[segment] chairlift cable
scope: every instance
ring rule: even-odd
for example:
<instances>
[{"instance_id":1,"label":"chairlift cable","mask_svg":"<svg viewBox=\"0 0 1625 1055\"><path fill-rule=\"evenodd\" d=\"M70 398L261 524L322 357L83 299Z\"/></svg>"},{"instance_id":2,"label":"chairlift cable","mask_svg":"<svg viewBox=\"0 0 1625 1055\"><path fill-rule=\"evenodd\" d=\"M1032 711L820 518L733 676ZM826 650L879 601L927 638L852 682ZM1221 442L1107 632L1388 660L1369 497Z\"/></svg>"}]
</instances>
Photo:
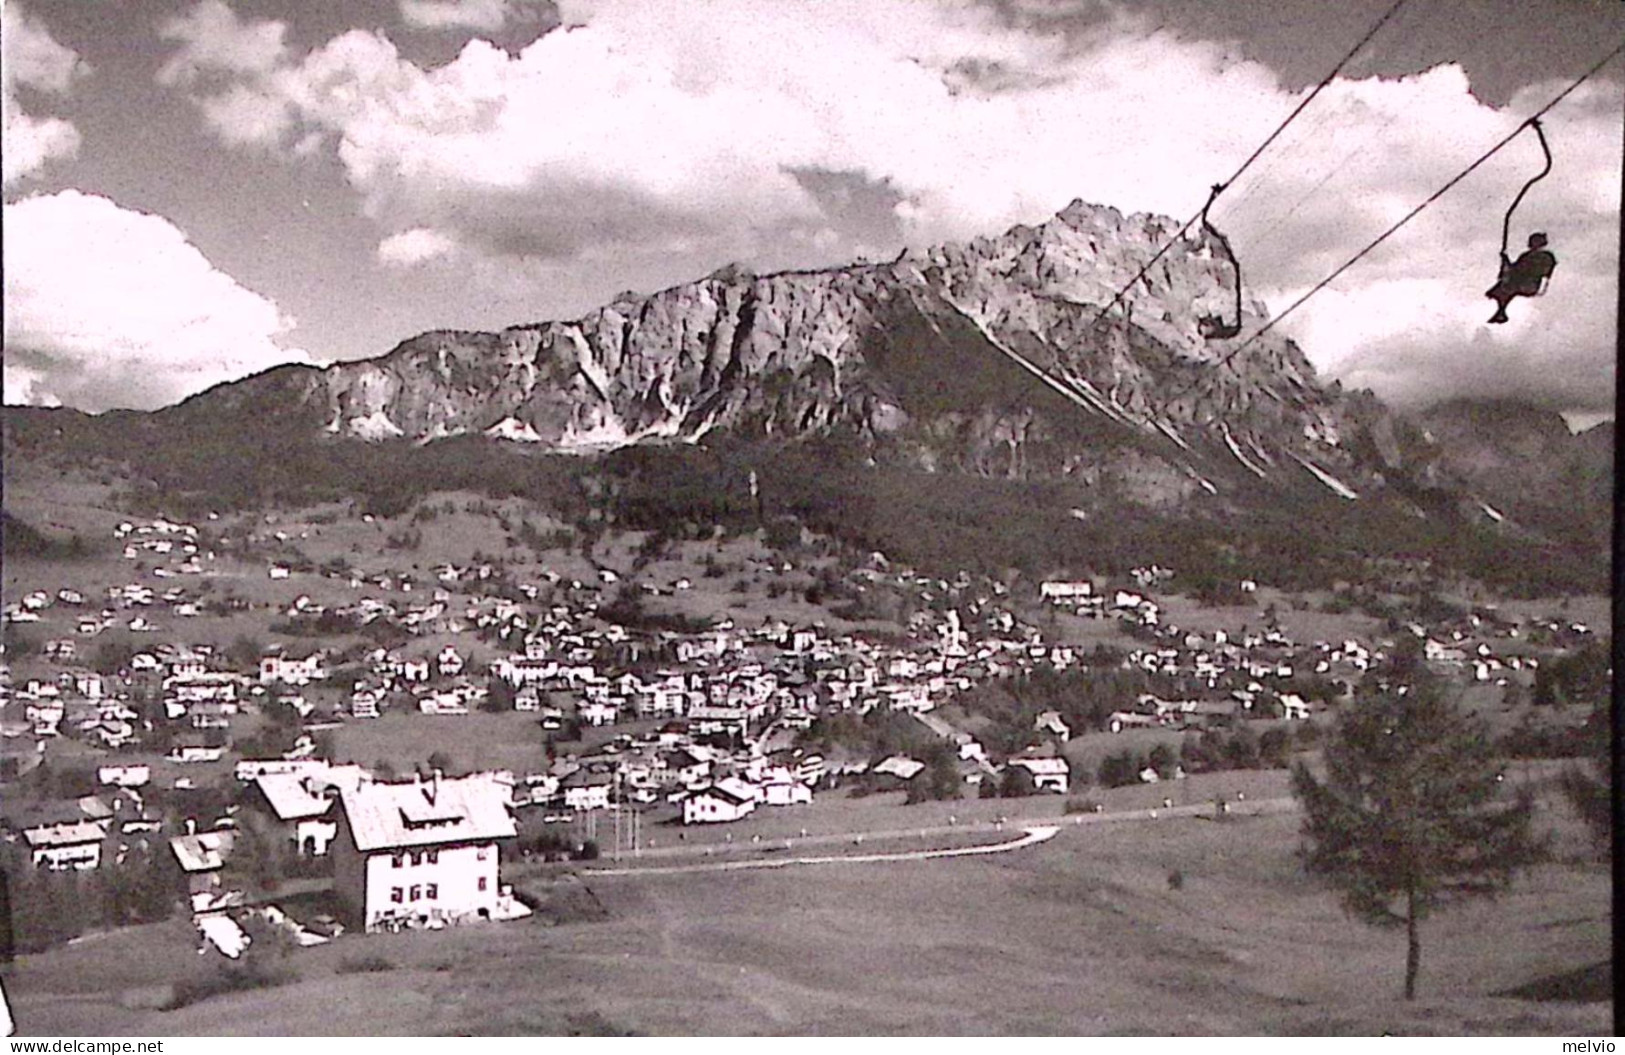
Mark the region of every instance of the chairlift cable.
<instances>
[{"instance_id":1,"label":"chairlift cable","mask_svg":"<svg viewBox=\"0 0 1625 1055\"><path fill-rule=\"evenodd\" d=\"M1376 129L1369 130L1317 179L1313 185L1298 197L1286 211L1256 233L1256 239L1267 240L1330 183L1349 174L1351 161L1387 132L1403 112L1400 107L1392 107ZM1393 34L1398 36L1398 44L1387 51L1385 61L1392 66L1405 70L1418 59L1411 55L1419 35L1403 23L1414 20L1414 8L1393 25ZM1262 184L1261 175L1269 169L1267 165L1254 174L1254 184L1235 201L1227 213L1234 219L1241 203ZM1313 127L1318 129L1332 119L1329 113L1321 122ZM1334 131L1331 143L1336 144L1339 137ZM1304 142L1313 137L1305 135Z\"/></svg>"},{"instance_id":2,"label":"chairlift cable","mask_svg":"<svg viewBox=\"0 0 1625 1055\"><path fill-rule=\"evenodd\" d=\"M1311 298L1388 239L1423 211L1453 188L1517 137L1527 127L1538 127L1538 120L1625 50L1625 40L1577 78L1546 104L1455 176L1305 293L1246 340L1219 360L1214 367L1225 365L1269 332ZM1172 398L1177 398L1189 390L1188 386Z\"/></svg>"},{"instance_id":3,"label":"chairlift cable","mask_svg":"<svg viewBox=\"0 0 1625 1055\"><path fill-rule=\"evenodd\" d=\"M1336 77L1355 56L1398 12L1409 0L1396 0L1385 12L1285 119L1246 159L1219 187L1224 188L1229 186L1247 170ZM1093 321L1097 325L1150 270L1202 215L1200 211L1191 216L1179 229L1113 297L1109 303L1099 310Z\"/></svg>"}]
</instances>

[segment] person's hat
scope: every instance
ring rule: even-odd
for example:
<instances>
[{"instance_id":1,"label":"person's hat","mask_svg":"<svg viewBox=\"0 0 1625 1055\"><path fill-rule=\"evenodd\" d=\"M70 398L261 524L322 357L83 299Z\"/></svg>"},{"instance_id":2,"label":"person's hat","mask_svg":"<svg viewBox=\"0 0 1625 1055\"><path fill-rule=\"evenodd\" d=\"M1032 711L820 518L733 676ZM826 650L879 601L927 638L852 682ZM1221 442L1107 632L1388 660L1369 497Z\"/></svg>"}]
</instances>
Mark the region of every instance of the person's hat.
<instances>
[{"instance_id":1,"label":"person's hat","mask_svg":"<svg viewBox=\"0 0 1625 1055\"><path fill-rule=\"evenodd\" d=\"M1530 235L1529 240L1530 247L1535 248L1540 248L1546 246L1548 242L1547 234L1538 232Z\"/></svg>"}]
</instances>

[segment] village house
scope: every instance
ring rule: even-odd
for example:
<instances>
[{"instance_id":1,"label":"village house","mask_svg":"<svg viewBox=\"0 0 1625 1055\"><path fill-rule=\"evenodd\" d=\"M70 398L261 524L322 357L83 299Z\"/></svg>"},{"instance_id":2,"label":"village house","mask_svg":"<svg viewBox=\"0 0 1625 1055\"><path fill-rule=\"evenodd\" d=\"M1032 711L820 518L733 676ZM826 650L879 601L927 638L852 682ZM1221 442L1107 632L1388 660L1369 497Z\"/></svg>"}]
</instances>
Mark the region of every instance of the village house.
<instances>
[{"instance_id":1,"label":"village house","mask_svg":"<svg viewBox=\"0 0 1625 1055\"><path fill-rule=\"evenodd\" d=\"M489 773L454 779L442 777L438 772L428 780L394 784L366 782L341 790L338 834L333 845L335 865L334 891L360 924L368 932L408 925L437 925L515 914L511 900L500 891L498 841L516 836L515 825L506 808L512 790L497 783Z\"/></svg>"},{"instance_id":2,"label":"village house","mask_svg":"<svg viewBox=\"0 0 1625 1055\"><path fill-rule=\"evenodd\" d=\"M329 676L321 653L314 653L301 659L275 655L263 657L260 662L259 681L262 685L277 683L296 685L305 685L314 680L324 680Z\"/></svg>"},{"instance_id":3,"label":"village house","mask_svg":"<svg viewBox=\"0 0 1625 1055\"><path fill-rule=\"evenodd\" d=\"M905 782L912 779L925 769L925 763L904 755L893 755L874 765L869 771L877 777L886 778L894 782Z\"/></svg>"},{"instance_id":4,"label":"village house","mask_svg":"<svg viewBox=\"0 0 1625 1055\"><path fill-rule=\"evenodd\" d=\"M86 819L31 826L23 830L22 834L30 852L33 866L49 870L94 870L100 865L102 857L102 844L107 832L106 821Z\"/></svg>"},{"instance_id":5,"label":"village house","mask_svg":"<svg viewBox=\"0 0 1625 1055\"><path fill-rule=\"evenodd\" d=\"M325 856L337 832L335 803L342 788L358 786L365 774L359 765L347 765L308 770L302 773L267 773L256 778L253 785L257 793L256 802L264 807L264 814L284 840L292 843L296 853L304 857Z\"/></svg>"},{"instance_id":6,"label":"village house","mask_svg":"<svg viewBox=\"0 0 1625 1055\"><path fill-rule=\"evenodd\" d=\"M813 800L812 788L787 769L775 767L764 771L760 787L762 803L769 806L783 806L811 804Z\"/></svg>"},{"instance_id":7,"label":"village house","mask_svg":"<svg viewBox=\"0 0 1625 1055\"><path fill-rule=\"evenodd\" d=\"M1064 758L1054 757L1038 757L1022 756L1009 759L1009 765L1024 769L1031 775L1035 788L1040 791L1047 791L1063 794L1067 794L1069 779L1069 766Z\"/></svg>"},{"instance_id":8,"label":"village house","mask_svg":"<svg viewBox=\"0 0 1625 1055\"><path fill-rule=\"evenodd\" d=\"M1092 595L1093 585L1089 580L1067 581L1053 580L1040 583L1040 595L1043 600L1064 601L1075 601Z\"/></svg>"},{"instance_id":9,"label":"village house","mask_svg":"<svg viewBox=\"0 0 1625 1055\"><path fill-rule=\"evenodd\" d=\"M377 691L362 689L354 692L351 698L350 707L352 717L359 719L377 718L380 714L381 696Z\"/></svg>"},{"instance_id":10,"label":"village house","mask_svg":"<svg viewBox=\"0 0 1625 1055\"><path fill-rule=\"evenodd\" d=\"M588 725L599 726L613 724L617 721L619 714L619 708L613 703L603 700L595 700L589 699L581 702L578 706L577 713L580 720Z\"/></svg>"},{"instance_id":11,"label":"village house","mask_svg":"<svg viewBox=\"0 0 1625 1055\"><path fill-rule=\"evenodd\" d=\"M1070 740L1071 730L1063 718L1058 712L1051 710L1040 713L1036 718L1034 724L1034 731L1048 733L1063 742Z\"/></svg>"},{"instance_id":12,"label":"village house","mask_svg":"<svg viewBox=\"0 0 1625 1055\"><path fill-rule=\"evenodd\" d=\"M727 778L691 791L682 801L684 824L725 823L739 820L753 812L757 802L756 788L736 778Z\"/></svg>"},{"instance_id":13,"label":"village house","mask_svg":"<svg viewBox=\"0 0 1625 1055\"><path fill-rule=\"evenodd\" d=\"M131 788L146 786L151 778L151 766L144 764L102 766L98 768L98 781L100 785Z\"/></svg>"},{"instance_id":14,"label":"village house","mask_svg":"<svg viewBox=\"0 0 1625 1055\"><path fill-rule=\"evenodd\" d=\"M565 776L559 783L565 807L575 811L584 811L609 808L614 776L611 772L581 768Z\"/></svg>"},{"instance_id":15,"label":"village house","mask_svg":"<svg viewBox=\"0 0 1625 1055\"><path fill-rule=\"evenodd\" d=\"M463 672L467 660L451 645L446 645L436 656L436 666L439 673L442 677L455 677Z\"/></svg>"},{"instance_id":16,"label":"village house","mask_svg":"<svg viewBox=\"0 0 1625 1055\"><path fill-rule=\"evenodd\" d=\"M666 753L660 756L660 762L670 782L681 787L689 787L699 784L711 771L712 762L708 757L700 758L695 749L680 748Z\"/></svg>"},{"instance_id":17,"label":"village house","mask_svg":"<svg viewBox=\"0 0 1625 1055\"><path fill-rule=\"evenodd\" d=\"M223 886L222 868L231 855L237 832L227 829L196 833L192 822L188 822L188 833L170 839L171 849L186 879L189 898L194 911L200 911L214 905Z\"/></svg>"}]
</instances>

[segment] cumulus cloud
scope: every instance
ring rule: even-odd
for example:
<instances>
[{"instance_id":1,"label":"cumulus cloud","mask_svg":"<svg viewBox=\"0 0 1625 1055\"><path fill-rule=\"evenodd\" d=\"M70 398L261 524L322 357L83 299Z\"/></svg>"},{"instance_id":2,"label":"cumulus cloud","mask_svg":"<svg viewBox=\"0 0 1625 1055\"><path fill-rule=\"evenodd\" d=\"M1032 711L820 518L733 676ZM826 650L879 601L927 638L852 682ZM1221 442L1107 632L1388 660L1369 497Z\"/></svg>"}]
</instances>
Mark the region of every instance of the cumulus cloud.
<instances>
[{"instance_id":1,"label":"cumulus cloud","mask_svg":"<svg viewBox=\"0 0 1625 1055\"><path fill-rule=\"evenodd\" d=\"M1482 295L1495 280L1505 209L1543 163L1537 139L1530 129L1284 322L1323 371L1403 405L1422 405L1448 396L1521 397L1560 409L1600 410L1613 404L1613 357L1618 270L1618 191L1622 168L1618 88L1587 83L1544 120L1555 168L1531 189L1512 220L1508 250L1515 257L1532 231L1546 231L1560 263L1545 297L1513 302L1509 325L1486 326L1494 304ZM1499 111L1472 100L1458 71L1450 67L1399 82L1341 83L1327 102L1329 113L1347 118L1348 135L1298 143L1299 172L1267 174L1229 214L1233 237L1266 301L1278 312L1427 197L1562 89L1560 82L1529 87Z\"/></svg>"},{"instance_id":2,"label":"cumulus cloud","mask_svg":"<svg viewBox=\"0 0 1625 1055\"><path fill-rule=\"evenodd\" d=\"M435 29L469 28L489 31L501 28L508 20L511 4L506 0L400 0L399 8L403 19L410 25L422 28Z\"/></svg>"},{"instance_id":3,"label":"cumulus cloud","mask_svg":"<svg viewBox=\"0 0 1625 1055\"><path fill-rule=\"evenodd\" d=\"M188 85L209 72L228 72L246 74L267 74L282 63L288 53L285 24L275 21L243 22L223 0L203 0L190 10L165 22L158 31L162 39L178 42L183 46L158 70L157 81L167 85Z\"/></svg>"},{"instance_id":4,"label":"cumulus cloud","mask_svg":"<svg viewBox=\"0 0 1625 1055\"><path fill-rule=\"evenodd\" d=\"M76 79L89 73L89 66L71 49L59 44L43 25L14 0L0 7L0 107L3 111L4 146L3 155L3 182L8 185L23 177L36 173L54 158L73 157L80 144L79 132L71 122L59 118L35 116L25 112L17 93L19 88L59 96L67 93Z\"/></svg>"},{"instance_id":5,"label":"cumulus cloud","mask_svg":"<svg viewBox=\"0 0 1625 1055\"><path fill-rule=\"evenodd\" d=\"M207 95L205 116L230 142L332 144L365 209L387 232L378 259L391 264L430 262L452 243L470 257L578 265L590 257L685 256L698 274L729 259L813 264L856 252L969 237L1044 218L1073 198L1184 216L1299 102L1264 65L1234 59L1220 43L1182 40L1120 13L1067 33L966 0L929 4L707 0L680 5L578 0L559 5L562 24L513 56L479 40L438 68L415 66L378 32L350 31L307 53L247 73L199 49L174 61L231 74L236 96ZM1518 324L1485 332L1501 209L1529 170L1527 150L1509 150L1285 326L1328 371L1402 401L1462 390L1462 366L1478 366L1485 384L1537 382L1542 398L1569 399L1554 375L1612 354L1612 312L1598 312L1617 267L1618 91L1602 84L1575 94L1548 125L1562 160L1521 217L1548 229L1562 263L1549 298L1513 308ZM1278 310L1468 162L1556 89L1531 89L1503 110L1477 102L1459 68L1445 67L1402 80L1339 80L1215 210L1246 262L1253 293ZM275 23L256 23L257 39L271 39Z\"/></svg>"},{"instance_id":6,"label":"cumulus cloud","mask_svg":"<svg viewBox=\"0 0 1625 1055\"><path fill-rule=\"evenodd\" d=\"M401 267L410 267L454 253L457 242L443 233L425 228L414 228L385 238L377 247L377 258L384 264Z\"/></svg>"},{"instance_id":7,"label":"cumulus cloud","mask_svg":"<svg viewBox=\"0 0 1625 1055\"><path fill-rule=\"evenodd\" d=\"M302 352L281 347L276 338L294 325L269 301L215 268L179 229L161 217L124 209L105 198L68 190L4 205L4 399L6 403L65 404L94 412L115 407L154 409L216 384L289 361L307 361Z\"/></svg>"}]
</instances>

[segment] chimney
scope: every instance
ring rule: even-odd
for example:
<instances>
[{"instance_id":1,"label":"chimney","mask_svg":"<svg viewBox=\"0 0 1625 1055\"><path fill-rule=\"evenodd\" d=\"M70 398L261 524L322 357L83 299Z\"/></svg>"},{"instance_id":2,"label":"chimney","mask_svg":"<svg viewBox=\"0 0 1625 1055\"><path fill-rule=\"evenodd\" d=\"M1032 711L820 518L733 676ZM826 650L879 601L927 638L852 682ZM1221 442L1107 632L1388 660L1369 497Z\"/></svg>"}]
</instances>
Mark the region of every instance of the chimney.
<instances>
[{"instance_id":1,"label":"chimney","mask_svg":"<svg viewBox=\"0 0 1625 1055\"><path fill-rule=\"evenodd\" d=\"M196 822L194 818L187 818L185 824L187 835L196 835Z\"/></svg>"},{"instance_id":2,"label":"chimney","mask_svg":"<svg viewBox=\"0 0 1625 1055\"><path fill-rule=\"evenodd\" d=\"M432 803L437 801L440 790L442 776L442 772L439 768L432 770L431 785L429 793L429 801Z\"/></svg>"}]
</instances>

